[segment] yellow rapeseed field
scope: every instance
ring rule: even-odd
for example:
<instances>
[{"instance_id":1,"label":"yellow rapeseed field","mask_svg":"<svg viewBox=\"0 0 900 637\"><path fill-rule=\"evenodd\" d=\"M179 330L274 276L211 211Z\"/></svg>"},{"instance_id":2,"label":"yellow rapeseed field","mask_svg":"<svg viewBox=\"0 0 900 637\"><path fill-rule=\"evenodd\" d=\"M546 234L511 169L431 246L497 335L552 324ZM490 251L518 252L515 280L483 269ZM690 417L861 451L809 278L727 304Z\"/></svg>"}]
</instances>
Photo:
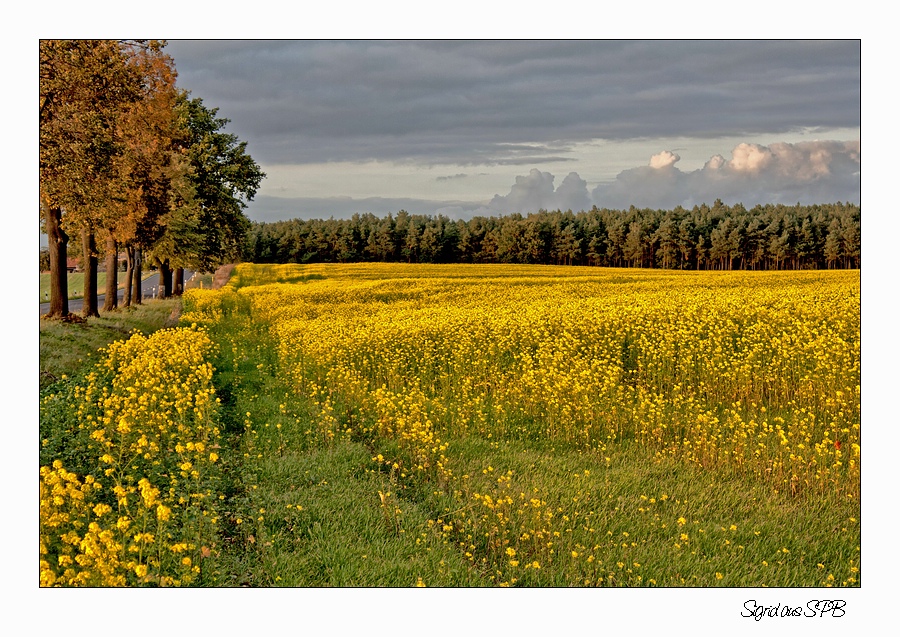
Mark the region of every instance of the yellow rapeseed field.
<instances>
[{"instance_id":1,"label":"yellow rapeseed field","mask_svg":"<svg viewBox=\"0 0 900 637\"><path fill-rule=\"evenodd\" d=\"M349 428L371 429L417 446L423 471L440 462L439 438L475 433L490 438L546 438L598 449L615 440L632 439L706 467L733 466L759 475L776 491L830 490L858 498L860 443L860 293L858 272L673 272L568 268L356 264L343 266L241 266L237 272L241 285L263 275L284 279L317 273L325 278L298 285L275 283L242 287L235 293L249 298L255 319L269 323L278 340L281 368L300 390L319 397L321 425L330 435ZM211 292L194 294L192 320L208 320L222 313Z\"/></svg>"},{"instance_id":2,"label":"yellow rapeseed field","mask_svg":"<svg viewBox=\"0 0 900 637\"><path fill-rule=\"evenodd\" d=\"M528 266L355 264L259 266L243 264L225 291L192 291L185 297L186 321L212 324L240 306L275 337L279 374L309 401L321 441L344 437L393 441L397 453L372 457L394 479L431 486L452 498L456 513L433 520L431 525L476 565L494 570L499 584L529 584L528 574L564 557L574 565L564 583L647 585L638 565L622 560L597 568L595 551L639 546L628 537L594 539L593 513L554 507L537 486L526 491L513 475L485 467L476 486L453 453L453 440L540 443L602 456L616 444L640 444L658 456L724 475L744 475L780 497L835 497L858 501L860 488L860 273L839 271L765 272L683 272ZM670 550L690 550L694 537L680 517L666 522L660 511L668 496L647 494L641 506L670 537ZM572 478L570 503L590 499L589 470ZM723 547L730 548L735 525L722 526ZM379 493L386 512L398 513L388 494Z\"/></svg>"},{"instance_id":3,"label":"yellow rapeseed field","mask_svg":"<svg viewBox=\"0 0 900 637\"><path fill-rule=\"evenodd\" d=\"M184 297L183 327L115 344L75 394L78 425L71 434L94 464L77 475L62 459L41 468L41 585L198 584L203 558L218 540L218 429L209 332L218 334L220 348L257 353L261 360L232 361L270 370L297 399L291 410L306 413L302 425L320 446L352 440L369 446L373 469L386 475L394 488L371 493L392 533L405 534L404 510L409 492L435 512L425 528L408 529L453 547L484 577L499 585L712 585L795 582L792 569L803 567L806 545L777 534L762 542L764 531L725 519L697 517L698 504L644 482L634 497L613 496L609 458L624 447L641 448L661 467L687 466L715 479L742 479L780 500L844 502L853 516L860 496L860 272L686 272L535 266L362 264L261 266L243 263L223 290L188 290ZM812 578L821 585L858 583L859 563L852 545L841 563L815 564ZM616 515L624 510L641 525L619 528ZM486 460L510 448L502 470ZM267 336L248 349L235 346L255 334ZM859 522L851 516L845 534Z\"/></svg>"}]
</instances>

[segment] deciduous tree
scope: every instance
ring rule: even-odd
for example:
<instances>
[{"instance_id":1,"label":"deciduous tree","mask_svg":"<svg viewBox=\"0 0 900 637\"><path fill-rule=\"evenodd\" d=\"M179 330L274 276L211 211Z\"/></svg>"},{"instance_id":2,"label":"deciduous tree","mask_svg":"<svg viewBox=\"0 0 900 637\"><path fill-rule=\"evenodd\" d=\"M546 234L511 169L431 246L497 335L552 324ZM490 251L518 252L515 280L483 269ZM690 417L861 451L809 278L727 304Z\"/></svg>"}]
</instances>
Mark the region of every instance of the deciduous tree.
<instances>
[{"instance_id":1,"label":"deciduous tree","mask_svg":"<svg viewBox=\"0 0 900 637\"><path fill-rule=\"evenodd\" d=\"M75 234L81 237L86 284L83 315L97 315L97 234L103 234L109 266L118 250L118 236L122 227L135 230L140 224L134 217L141 213L133 199L147 194L146 182L140 184L141 172L135 170L135 148L146 154L157 149L146 141L149 130L156 136L153 101L162 93L160 86L174 87L174 68L169 58L161 53L162 43L103 40L45 40L40 42L40 180L42 216L55 258L51 258L51 316L60 317L68 313L65 291L64 251L70 235ZM108 288L107 308L115 302L115 287ZM116 276L111 276L107 286L115 286Z\"/></svg>"},{"instance_id":2,"label":"deciduous tree","mask_svg":"<svg viewBox=\"0 0 900 637\"><path fill-rule=\"evenodd\" d=\"M42 217L51 255L50 317L60 318L68 314L65 256L70 234L84 234L86 277L95 281L84 302L85 315L96 314L96 262L91 235L100 221L102 202L109 197L116 145L116 122L123 104L135 98L136 78L127 62L125 50L120 42L101 40L42 40L39 47L40 121L40 192Z\"/></svg>"}]
</instances>

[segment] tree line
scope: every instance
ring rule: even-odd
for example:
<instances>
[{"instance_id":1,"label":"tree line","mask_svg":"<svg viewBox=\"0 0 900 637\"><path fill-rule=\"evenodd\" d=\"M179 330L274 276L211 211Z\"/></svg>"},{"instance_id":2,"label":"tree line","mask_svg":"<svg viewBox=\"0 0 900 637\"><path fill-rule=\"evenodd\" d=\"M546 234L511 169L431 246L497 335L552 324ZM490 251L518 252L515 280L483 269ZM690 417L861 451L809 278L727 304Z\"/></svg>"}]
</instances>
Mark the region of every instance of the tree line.
<instances>
[{"instance_id":1,"label":"tree line","mask_svg":"<svg viewBox=\"0 0 900 637\"><path fill-rule=\"evenodd\" d=\"M364 261L451 263L513 263L685 269L744 270L861 268L861 223L859 206L843 202L815 205L758 205L748 210L742 204L726 205L718 199L713 204L667 210L640 209L616 210L593 208L589 211L541 211L527 215L477 216L469 220L453 220L441 215L412 215L403 210L380 218L370 213L354 215L351 219L320 219L254 223L247 236L243 258L258 263L343 262Z\"/></svg>"},{"instance_id":2,"label":"tree line","mask_svg":"<svg viewBox=\"0 0 900 637\"><path fill-rule=\"evenodd\" d=\"M40 99L40 227L48 237L48 262L51 279L49 318L68 318L66 259L70 238L80 242L81 262L85 275L83 316L98 316L97 274L99 257L105 258L107 275L104 311L118 307L118 255L123 251L126 257L124 306L141 302L140 287L142 265L147 262L160 270L161 296L181 293L184 268L208 269L240 257L251 224L243 212L265 176L237 136L223 131L229 121L175 84L177 74L172 58L164 53L164 41L71 40L41 40L39 49Z\"/></svg>"}]
</instances>

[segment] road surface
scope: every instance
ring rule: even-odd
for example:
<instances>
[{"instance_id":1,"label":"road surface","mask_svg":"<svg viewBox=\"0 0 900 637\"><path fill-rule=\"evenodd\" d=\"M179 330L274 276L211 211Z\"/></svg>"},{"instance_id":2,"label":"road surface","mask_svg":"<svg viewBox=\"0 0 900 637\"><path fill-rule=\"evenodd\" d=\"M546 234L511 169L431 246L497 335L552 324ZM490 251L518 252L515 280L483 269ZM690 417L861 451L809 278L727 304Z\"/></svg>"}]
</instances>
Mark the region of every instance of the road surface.
<instances>
[{"instance_id":1,"label":"road surface","mask_svg":"<svg viewBox=\"0 0 900 637\"><path fill-rule=\"evenodd\" d=\"M159 280L159 273L156 272L142 282L142 299L149 299L154 298L158 294ZM83 304L83 299L70 299L68 302L70 312L76 314L80 314ZM42 316L49 311L50 303L40 303L40 315ZM102 310L103 305L105 301L105 292L98 295L98 309ZM186 270L184 272L184 278L185 284L195 272ZM124 289L118 289L118 295L120 307L124 296Z\"/></svg>"}]
</instances>

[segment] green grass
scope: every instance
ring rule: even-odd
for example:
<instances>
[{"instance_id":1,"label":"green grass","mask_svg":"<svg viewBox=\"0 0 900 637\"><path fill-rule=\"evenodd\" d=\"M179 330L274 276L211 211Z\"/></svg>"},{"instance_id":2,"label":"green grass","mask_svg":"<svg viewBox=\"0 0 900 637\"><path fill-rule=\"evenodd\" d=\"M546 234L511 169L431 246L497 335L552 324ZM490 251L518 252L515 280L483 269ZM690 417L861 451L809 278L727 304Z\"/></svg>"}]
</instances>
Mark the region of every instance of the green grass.
<instances>
[{"instance_id":1,"label":"green grass","mask_svg":"<svg viewBox=\"0 0 900 637\"><path fill-rule=\"evenodd\" d=\"M226 463L226 522L221 546L216 557L216 578L221 586L302 586L306 587L415 586L420 576L428 586L483 586L492 582L465 560L451 544L431 531L432 512L426 504L396 498L396 488L372 460L372 451L363 444L346 440L329 443L322 442L303 405L278 377L266 330L245 321L235 321L223 331L215 330L220 347L215 380L222 405L222 430L229 436L229 453L222 456ZM379 492L387 494L383 505Z\"/></svg>"},{"instance_id":2,"label":"green grass","mask_svg":"<svg viewBox=\"0 0 900 637\"><path fill-rule=\"evenodd\" d=\"M421 505L388 496L386 509L378 493L392 493L389 479L373 469L369 452L362 444L345 441L332 446L249 460L253 477L242 484L246 490L242 505L232 519L232 550L226 553L222 564L228 574L222 583L270 586L381 586L410 587L421 581L429 586L475 586L489 583L454 548L429 531L429 511Z\"/></svg>"},{"instance_id":3,"label":"green grass","mask_svg":"<svg viewBox=\"0 0 900 637\"><path fill-rule=\"evenodd\" d=\"M448 453L455 461L454 470L462 476L467 492L511 494L516 509L533 496L545 502L532 510L555 516L538 526L548 529L553 547L547 548L547 542L522 541L520 537L509 537L511 546L518 547L519 568L503 568L506 578L519 576L519 583L540 586L566 586L598 583L645 586L825 586L831 582L848 584L859 579L861 529L858 504L850 501L813 501L773 495L769 488L748 476L709 471L654 454L638 444L611 445L604 454L523 442L499 442L470 437L450 442ZM466 530L490 527L478 519L486 508L453 515ZM543 565L539 571L525 571L520 566L530 552ZM453 505L452 497L426 498L443 504L447 513ZM497 490L498 478L509 476L507 487ZM501 555L498 563L509 565Z\"/></svg>"},{"instance_id":4,"label":"green grass","mask_svg":"<svg viewBox=\"0 0 900 637\"><path fill-rule=\"evenodd\" d=\"M99 349L114 341L126 338L135 331L147 334L158 329L176 325L181 305L180 299L149 300L142 303L90 318L84 323L67 323L41 319L39 329L40 386L44 387L60 379L65 375L71 376L77 374L97 360Z\"/></svg>"}]
</instances>

